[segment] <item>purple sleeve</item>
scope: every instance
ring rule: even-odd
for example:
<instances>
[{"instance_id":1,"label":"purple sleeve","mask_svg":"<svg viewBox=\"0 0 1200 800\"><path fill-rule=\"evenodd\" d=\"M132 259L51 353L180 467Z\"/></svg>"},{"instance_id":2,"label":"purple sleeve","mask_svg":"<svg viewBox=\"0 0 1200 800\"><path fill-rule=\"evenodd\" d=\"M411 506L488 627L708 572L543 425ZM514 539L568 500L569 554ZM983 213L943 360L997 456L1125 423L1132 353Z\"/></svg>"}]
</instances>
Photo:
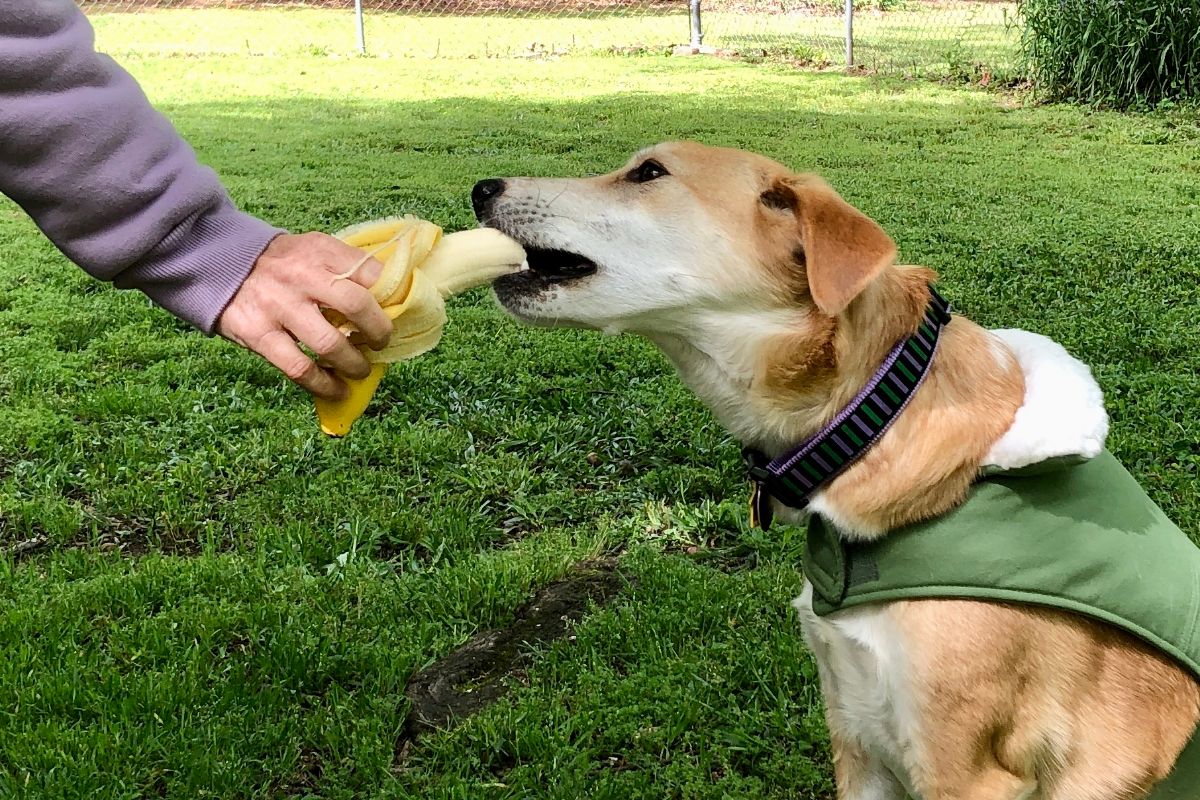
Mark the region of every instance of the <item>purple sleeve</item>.
<instances>
[{"instance_id":1,"label":"purple sleeve","mask_svg":"<svg viewBox=\"0 0 1200 800\"><path fill-rule=\"evenodd\" d=\"M163 116L153 109L134 80L108 57L96 53L91 25L71 0L0 0L0 191L15 200L64 254L92 275L123 288L137 288L166 309L208 333L270 240L282 231L235 208L213 171L199 164L194 153Z\"/></svg>"}]
</instances>

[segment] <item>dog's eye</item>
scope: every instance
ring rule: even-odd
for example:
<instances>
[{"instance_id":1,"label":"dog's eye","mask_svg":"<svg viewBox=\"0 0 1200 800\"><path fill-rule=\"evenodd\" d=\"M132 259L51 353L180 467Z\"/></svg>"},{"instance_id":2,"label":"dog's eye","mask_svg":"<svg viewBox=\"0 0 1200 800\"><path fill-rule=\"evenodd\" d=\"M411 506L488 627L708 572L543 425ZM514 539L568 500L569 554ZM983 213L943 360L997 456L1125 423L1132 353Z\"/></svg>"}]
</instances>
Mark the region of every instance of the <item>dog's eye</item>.
<instances>
[{"instance_id":1,"label":"dog's eye","mask_svg":"<svg viewBox=\"0 0 1200 800\"><path fill-rule=\"evenodd\" d=\"M670 174L660 163L651 159L645 161L635 168L629 173L628 178L631 182L638 183L645 183Z\"/></svg>"}]
</instances>

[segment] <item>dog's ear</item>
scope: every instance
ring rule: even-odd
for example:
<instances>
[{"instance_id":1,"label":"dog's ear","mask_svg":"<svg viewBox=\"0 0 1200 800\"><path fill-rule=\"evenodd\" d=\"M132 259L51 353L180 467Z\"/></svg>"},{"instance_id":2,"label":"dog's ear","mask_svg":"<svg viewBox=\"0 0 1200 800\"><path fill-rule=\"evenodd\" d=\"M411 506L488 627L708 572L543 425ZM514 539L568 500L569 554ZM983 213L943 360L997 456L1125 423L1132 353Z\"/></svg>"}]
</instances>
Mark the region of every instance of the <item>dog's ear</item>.
<instances>
[{"instance_id":1,"label":"dog's ear","mask_svg":"<svg viewBox=\"0 0 1200 800\"><path fill-rule=\"evenodd\" d=\"M831 316L839 314L887 267L894 263L897 253L896 244L877 223L845 201L824 181L814 175L799 175L776 180L770 189L760 194L760 203L771 209L792 212L799 229L800 246L794 250L794 259L805 268L809 292L820 311Z\"/></svg>"}]
</instances>

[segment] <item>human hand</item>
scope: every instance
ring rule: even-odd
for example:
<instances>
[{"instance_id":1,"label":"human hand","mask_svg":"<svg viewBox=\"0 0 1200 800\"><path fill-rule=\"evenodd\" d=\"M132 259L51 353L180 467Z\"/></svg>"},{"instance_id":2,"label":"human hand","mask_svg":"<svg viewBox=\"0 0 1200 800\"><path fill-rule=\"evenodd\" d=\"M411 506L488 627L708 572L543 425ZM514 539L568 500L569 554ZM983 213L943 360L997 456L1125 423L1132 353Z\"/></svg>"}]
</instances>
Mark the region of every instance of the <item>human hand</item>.
<instances>
[{"instance_id":1,"label":"human hand","mask_svg":"<svg viewBox=\"0 0 1200 800\"><path fill-rule=\"evenodd\" d=\"M368 259L357 269L353 269L363 258L362 251L326 234L314 232L296 235L284 233L271 241L217 322L216 331L224 337L262 356L291 380L316 396L336 400L346 396L347 386L334 372L353 378L364 378L371 372L370 364L342 333L322 315L321 308L333 309L354 323L363 334L369 347L379 349L387 344L393 325L368 289L381 274L382 266L376 259ZM301 343L318 355L316 362L299 348Z\"/></svg>"}]
</instances>

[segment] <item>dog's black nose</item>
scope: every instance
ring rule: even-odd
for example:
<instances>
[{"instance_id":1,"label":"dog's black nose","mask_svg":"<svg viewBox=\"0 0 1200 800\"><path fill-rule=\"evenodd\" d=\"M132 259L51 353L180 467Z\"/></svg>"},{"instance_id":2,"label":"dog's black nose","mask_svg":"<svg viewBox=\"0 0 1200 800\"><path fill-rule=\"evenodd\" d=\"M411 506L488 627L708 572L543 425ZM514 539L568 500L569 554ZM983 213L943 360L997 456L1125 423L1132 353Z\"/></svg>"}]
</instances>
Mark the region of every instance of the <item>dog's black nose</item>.
<instances>
[{"instance_id":1,"label":"dog's black nose","mask_svg":"<svg viewBox=\"0 0 1200 800\"><path fill-rule=\"evenodd\" d=\"M477 218L481 220L488 208L503 192L505 188L504 181L497 179L486 179L475 184L472 190L471 199L474 212Z\"/></svg>"}]
</instances>

